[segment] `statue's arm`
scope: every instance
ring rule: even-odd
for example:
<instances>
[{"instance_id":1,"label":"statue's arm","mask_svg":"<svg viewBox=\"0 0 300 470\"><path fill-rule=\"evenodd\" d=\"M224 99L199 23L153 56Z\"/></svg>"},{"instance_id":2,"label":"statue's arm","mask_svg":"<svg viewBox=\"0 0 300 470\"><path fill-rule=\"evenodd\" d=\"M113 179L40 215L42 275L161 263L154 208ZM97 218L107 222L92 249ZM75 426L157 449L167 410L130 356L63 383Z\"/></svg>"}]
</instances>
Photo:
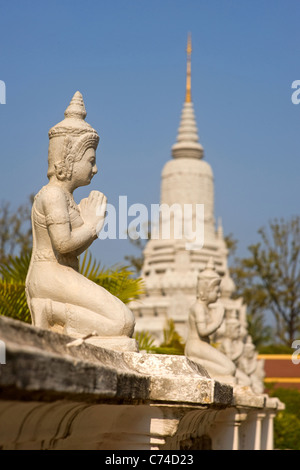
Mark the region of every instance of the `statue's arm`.
<instances>
[{"instance_id":1,"label":"statue's arm","mask_svg":"<svg viewBox=\"0 0 300 470\"><path fill-rule=\"evenodd\" d=\"M205 311L204 307L201 303L197 303L195 307L195 315L198 333L202 336L208 336L214 333L220 326L223 320L224 314L224 307L220 304L216 307L214 312L209 311L210 317L210 321L207 321L205 315Z\"/></svg>"},{"instance_id":2,"label":"statue's arm","mask_svg":"<svg viewBox=\"0 0 300 470\"><path fill-rule=\"evenodd\" d=\"M80 247L78 249L74 250L73 254L77 257L81 255L83 253L88 249L95 239L93 238L92 240L88 240L88 242L84 244Z\"/></svg>"},{"instance_id":3,"label":"statue's arm","mask_svg":"<svg viewBox=\"0 0 300 470\"><path fill-rule=\"evenodd\" d=\"M222 304L217 302L218 303L214 304L214 307L210 309L211 315L211 319L210 326L213 330L213 332L217 330L221 325L223 321L225 312L225 308L224 307Z\"/></svg>"},{"instance_id":4,"label":"statue's arm","mask_svg":"<svg viewBox=\"0 0 300 470\"><path fill-rule=\"evenodd\" d=\"M222 341L222 342L220 346L220 351L224 353L226 355L232 360L233 360L231 348L231 341L226 338Z\"/></svg>"},{"instance_id":5,"label":"statue's arm","mask_svg":"<svg viewBox=\"0 0 300 470\"><path fill-rule=\"evenodd\" d=\"M231 359L234 361L238 360L241 355L242 355L244 347L244 345L242 341L241 340L238 344L238 345L235 350L233 357Z\"/></svg>"},{"instance_id":6,"label":"statue's arm","mask_svg":"<svg viewBox=\"0 0 300 470\"><path fill-rule=\"evenodd\" d=\"M257 368L257 357L254 357L250 363L249 371L249 375L253 374L253 372L254 374Z\"/></svg>"},{"instance_id":7,"label":"statue's arm","mask_svg":"<svg viewBox=\"0 0 300 470\"><path fill-rule=\"evenodd\" d=\"M42 202L47 225L52 244L55 250L61 254L81 252L85 250L97 237L95 228L91 224L86 223L72 230L71 229L67 203L65 196L59 188L52 187L54 188L49 188Z\"/></svg>"},{"instance_id":8,"label":"statue's arm","mask_svg":"<svg viewBox=\"0 0 300 470\"><path fill-rule=\"evenodd\" d=\"M103 226L105 217L105 213L107 204L107 200L103 193L96 191L92 191L88 197L81 200L78 206L80 210L81 215L83 222L89 224L93 227L97 234L100 232ZM91 244L94 240L89 241L75 252L76 256L78 256L84 252Z\"/></svg>"},{"instance_id":9,"label":"statue's arm","mask_svg":"<svg viewBox=\"0 0 300 470\"><path fill-rule=\"evenodd\" d=\"M196 303L193 307L193 314L197 330L199 336L204 337L210 335L212 331L211 330L210 325L206 322L205 307L200 303Z\"/></svg>"}]
</instances>

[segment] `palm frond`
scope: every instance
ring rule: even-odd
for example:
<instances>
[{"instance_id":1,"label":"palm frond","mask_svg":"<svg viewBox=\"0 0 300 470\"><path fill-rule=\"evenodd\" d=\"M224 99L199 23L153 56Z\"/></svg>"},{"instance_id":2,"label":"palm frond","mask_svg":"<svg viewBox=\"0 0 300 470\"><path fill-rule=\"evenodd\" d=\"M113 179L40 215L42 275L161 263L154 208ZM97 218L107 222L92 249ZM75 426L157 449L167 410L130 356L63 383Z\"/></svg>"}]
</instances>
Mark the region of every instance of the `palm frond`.
<instances>
[{"instance_id":1,"label":"palm frond","mask_svg":"<svg viewBox=\"0 0 300 470\"><path fill-rule=\"evenodd\" d=\"M14 282L14 281L18 283L23 282L25 286L26 277L30 263L31 253L27 252L20 256L9 256L7 263L0 263L0 275L4 281L10 282Z\"/></svg>"},{"instance_id":2,"label":"palm frond","mask_svg":"<svg viewBox=\"0 0 300 470\"><path fill-rule=\"evenodd\" d=\"M142 278L135 278L134 273L128 266L116 265L110 268L101 267L100 263L95 261L90 253L86 251L83 257L80 261L80 273L84 275L89 279L101 286L120 299L125 304L137 298L144 292L144 284Z\"/></svg>"},{"instance_id":3,"label":"palm frond","mask_svg":"<svg viewBox=\"0 0 300 470\"><path fill-rule=\"evenodd\" d=\"M7 262L0 264L0 315L4 315L31 323L31 315L27 304L25 290L25 283L31 257L31 253L25 253L21 256L17 257L10 256ZM94 282L106 289L126 304L143 293L144 289L142 280L133 277L133 273L127 266L117 266L110 268L101 268L99 263L86 251L80 262L80 273Z\"/></svg>"},{"instance_id":4,"label":"palm frond","mask_svg":"<svg viewBox=\"0 0 300 470\"><path fill-rule=\"evenodd\" d=\"M0 315L4 315L13 318L30 323L31 321L31 317L26 298L25 289L25 282L30 260L30 254L29 252L19 257L10 256L7 263L0 264Z\"/></svg>"},{"instance_id":5,"label":"palm frond","mask_svg":"<svg viewBox=\"0 0 300 470\"><path fill-rule=\"evenodd\" d=\"M166 326L163 331L164 340L160 345L161 350L169 351L169 354L184 354L184 350L185 346L183 339L176 330L175 328L175 324L173 319L168 319Z\"/></svg>"},{"instance_id":6,"label":"palm frond","mask_svg":"<svg viewBox=\"0 0 300 470\"><path fill-rule=\"evenodd\" d=\"M79 272L83 275L89 279L93 281L97 278L101 271L100 268L100 262L96 262L98 261L92 257L91 253L86 250L82 258L80 258L79 268Z\"/></svg>"},{"instance_id":7,"label":"palm frond","mask_svg":"<svg viewBox=\"0 0 300 470\"><path fill-rule=\"evenodd\" d=\"M134 340L135 338L138 343L139 347L139 350L144 350L148 352L152 352L156 349L154 345L155 340L154 339L151 334L147 331L139 331L141 332L136 332L134 335Z\"/></svg>"},{"instance_id":8,"label":"palm frond","mask_svg":"<svg viewBox=\"0 0 300 470\"><path fill-rule=\"evenodd\" d=\"M149 331L145 331L135 332L134 337L138 343L139 349L151 354L179 355L184 355L184 350L185 346L183 340L180 336L175 329L175 325L173 320L169 319L167 322L163 332L164 336L164 341L158 346L155 345L155 340Z\"/></svg>"},{"instance_id":9,"label":"palm frond","mask_svg":"<svg viewBox=\"0 0 300 470\"><path fill-rule=\"evenodd\" d=\"M26 298L25 291L25 285L22 283L19 284L15 283L10 283L5 281L0 284L0 315L4 315L13 318L29 323L31 323L31 317Z\"/></svg>"}]
</instances>

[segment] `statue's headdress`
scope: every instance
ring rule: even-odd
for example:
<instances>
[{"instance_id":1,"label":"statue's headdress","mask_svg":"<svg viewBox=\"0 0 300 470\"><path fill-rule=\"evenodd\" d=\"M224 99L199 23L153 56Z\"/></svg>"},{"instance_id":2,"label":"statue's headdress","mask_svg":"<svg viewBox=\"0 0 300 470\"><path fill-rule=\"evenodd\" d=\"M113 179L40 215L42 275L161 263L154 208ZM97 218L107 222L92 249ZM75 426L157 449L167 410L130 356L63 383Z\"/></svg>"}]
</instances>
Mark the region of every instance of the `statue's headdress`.
<instances>
[{"instance_id":1,"label":"statue's headdress","mask_svg":"<svg viewBox=\"0 0 300 470\"><path fill-rule=\"evenodd\" d=\"M81 159L85 151L91 147L96 149L99 141L99 135L85 120L87 114L81 93L78 90L74 95L64 114L65 119L54 126L49 131L48 176L49 177L56 172L57 176L68 177L72 172L72 168L74 161Z\"/></svg>"},{"instance_id":2,"label":"statue's headdress","mask_svg":"<svg viewBox=\"0 0 300 470\"><path fill-rule=\"evenodd\" d=\"M211 286L215 285L219 285L221 282L221 278L217 272L216 272L214 264L212 258L210 258L207 263L205 269L201 271L198 275L198 295L200 295L200 291L206 289Z\"/></svg>"},{"instance_id":3,"label":"statue's headdress","mask_svg":"<svg viewBox=\"0 0 300 470\"><path fill-rule=\"evenodd\" d=\"M206 266L205 269L201 271L198 275L198 281L203 280L211 281L215 279L217 279L221 281L221 279L219 275L216 271L214 263L212 258L211 257L208 261Z\"/></svg>"},{"instance_id":4,"label":"statue's headdress","mask_svg":"<svg viewBox=\"0 0 300 470\"><path fill-rule=\"evenodd\" d=\"M246 341L244 347L246 350L250 351L254 351L255 349L255 345L253 343L251 335L248 335L246 339Z\"/></svg>"},{"instance_id":5,"label":"statue's headdress","mask_svg":"<svg viewBox=\"0 0 300 470\"><path fill-rule=\"evenodd\" d=\"M85 120L87 114L86 111L82 95L78 90L74 95L69 105L64 113L65 119L54 126L50 129L48 134L50 139L61 136L69 135L78 136L88 133L92 136L99 140L99 137L97 133Z\"/></svg>"}]
</instances>

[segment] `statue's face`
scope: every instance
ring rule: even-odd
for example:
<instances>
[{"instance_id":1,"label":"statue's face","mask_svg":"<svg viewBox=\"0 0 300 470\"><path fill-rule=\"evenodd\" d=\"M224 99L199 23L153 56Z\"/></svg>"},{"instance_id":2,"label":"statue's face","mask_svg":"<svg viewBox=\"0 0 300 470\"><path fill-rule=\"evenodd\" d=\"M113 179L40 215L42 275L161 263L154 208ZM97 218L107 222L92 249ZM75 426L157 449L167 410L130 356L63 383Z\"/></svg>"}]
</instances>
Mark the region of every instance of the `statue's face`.
<instances>
[{"instance_id":1,"label":"statue's face","mask_svg":"<svg viewBox=\"0 0 300 470\"><path fill-rule=\"evenodd\" d=\"M96 159L96 151L92 148L88 148L85 152L83 156L79 161L75 161L73 168L72 177L76 186L76 187L88 185L91 181L93 177L97 172Z\"/></svg>"},{"instance_id":2,"label":"statue's face","mask_svg":"<svg viewBox=\"0 0 300 470\"><path fill-rule=\"evenodd\" d=\"M220 286L219 284L215 284L212 286L210 286L208 294L208 299L209 303L213 303L216 302L219 297L220 293Z\"/></svg>"},{"instance_id":3,"label":"statue's face","mask_svg":"<svg viewBox=\"0 0 300 470\"><path fill-rule=\"evenodd\" d=\"M240 326L238 322L234 323L231 324L229 323L228 322L227 327L228 335L233 339L238 339L240 336Z\"/></svg>"},{"instance_id":4,"label":"statue's face","mask_svg":"<svg viewBox=\"0 0 300 470\"><path fill-rule=\"evenodd\" d=\"M245 348L245 354L248 359L253 359L255 356L255 347L252 345L247 345Z\"/></svg>"},{"instance_id":5,"label":"statue's face","mask_svg":"<svg viewBox=\"0 0 300 470\"><path fill-rule=\"evenodd\" d=\"M208 304L216 302L220 295L220 282L219 282L215 280L212 281L208 280L199 279L198 284L198 295L200 299L201 300L208 303Z\"/></svg>"}]
</instances>

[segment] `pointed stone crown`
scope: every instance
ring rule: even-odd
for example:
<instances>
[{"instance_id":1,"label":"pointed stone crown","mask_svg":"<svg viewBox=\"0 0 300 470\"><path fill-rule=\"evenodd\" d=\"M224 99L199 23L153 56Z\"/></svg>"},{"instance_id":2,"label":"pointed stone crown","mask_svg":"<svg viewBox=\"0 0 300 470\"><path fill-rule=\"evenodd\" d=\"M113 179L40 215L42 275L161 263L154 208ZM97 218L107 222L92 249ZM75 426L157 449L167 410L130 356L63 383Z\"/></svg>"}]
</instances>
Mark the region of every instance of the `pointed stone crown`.
<instances>
[{"instance_id":1,"label":"pointed stone crown","mask_svg":"<svg viewBox=\"0 0 300 470\"><path fill-rule=\"evenodd\" d=\"M86 115L87 115L82 95L78 90L74 95L69 105L64 113L65 119L57 124L49 130L48 134L50 139L61 136L70 135L78 136L86 133L90 133L96 140L99 139L98 133L85 121Z\"/></svg>"},{"instance_id":2,"label":"pointed stone crown","mask_svg":"<svg viewBox=\"0 0 300 470\"><path fill-rule=\"evenodd\" d=\"M210 257L204 270L201 271L198 275L198 281L205 280L209 280L219 279L221 282L221 279L219 275L216 271L214 263L212 257Z\"/></svg>"},{"instance_id":3,"label":"pointed stone crown","mask_svg":"<svg viewBox=\"0 0 300 470\"><path fill-rule=\"evenodd\" d=\"M228 271L229 270L227 270L222 278L221 283L221 289L222 297L225 298L231 298L232 295L235 290L235 284Z\"/></svg>"},{"instance_id":4,"label":"pointed stone crown","mask_svg":"<svg viewBox=\"0 0 300 470\"><path fill-rule=\"evenodd\" d=\"M69 105L65 111L64 114L65 118L70 118L85 119L87 114L86 111L82 95L78 90L74 95Z\"/></svg>"},{"instance_id":5,"label":"pointed stone crown","mask_svg":"<svg viewBox=\"0 0 300 470\"><path fill-rule=\"evenodd\" d=\"M255 348L255 347L253 343L251 335L248 335L245 343L244 348L245 348L251 351L256 349Z\"/></svg>"}]
</instances>

